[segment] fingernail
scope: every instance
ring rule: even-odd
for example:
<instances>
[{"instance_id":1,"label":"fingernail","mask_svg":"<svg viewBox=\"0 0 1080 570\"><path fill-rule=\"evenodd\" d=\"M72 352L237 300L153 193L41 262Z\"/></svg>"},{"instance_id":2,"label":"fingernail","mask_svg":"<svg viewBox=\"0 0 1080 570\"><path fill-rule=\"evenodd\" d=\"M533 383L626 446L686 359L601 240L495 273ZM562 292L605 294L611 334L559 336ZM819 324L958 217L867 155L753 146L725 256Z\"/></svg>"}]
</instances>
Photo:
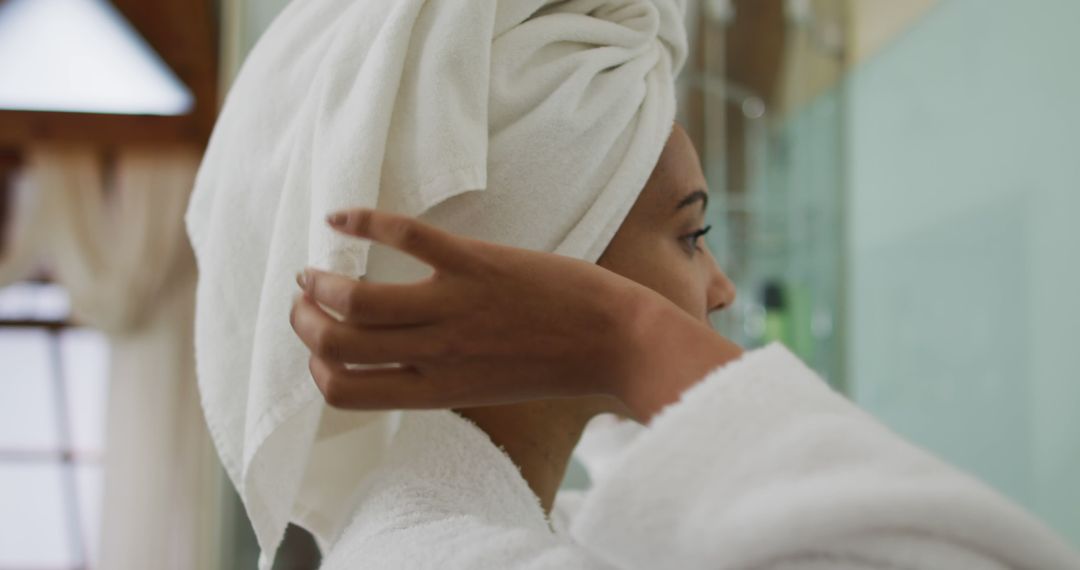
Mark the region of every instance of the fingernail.
<instances>
[{"instance_id":1,"label":"fingernail","mask_svg":"<svg viewBox=\"0 0 1080 570\"><path fill-rule=\"evenodd\" d=\"M339 226L344 225L347 220L347 214L343 212L336 212L328 215L326 218L326 222L333 226Z\"/></svg>"},{"instance_id":2,"label":"fingernail","mask_svg":"<svg viewBox=\"0 0 1080 570\"><path fill-rule=\"evenodd\" d=\"M307 278L304 272L297 272L296 277L296 281L300 288L306 291Z\"/></svg>"}]
</instances>

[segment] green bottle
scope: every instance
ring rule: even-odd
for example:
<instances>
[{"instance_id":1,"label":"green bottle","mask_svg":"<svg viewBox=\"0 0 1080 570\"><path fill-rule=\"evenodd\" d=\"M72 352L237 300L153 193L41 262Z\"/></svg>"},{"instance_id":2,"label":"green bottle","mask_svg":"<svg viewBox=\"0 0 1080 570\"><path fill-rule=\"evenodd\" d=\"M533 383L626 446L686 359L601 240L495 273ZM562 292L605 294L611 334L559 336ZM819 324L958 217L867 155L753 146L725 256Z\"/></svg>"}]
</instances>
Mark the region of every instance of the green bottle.
<instances>
[{"instance_id":1,"label":"green bottle","mask_svg":"<svg viewBox=\"0 0 1080 570\"><path fill-rule=\"evenodd\" d=\"M788 304L783 286L778 280L770 280L765 283L762 291L765 314L764 339L766 343L775 342L781 342L790 348L791 344L790 316L788 312Z\"/></svg>"}]
</instances>

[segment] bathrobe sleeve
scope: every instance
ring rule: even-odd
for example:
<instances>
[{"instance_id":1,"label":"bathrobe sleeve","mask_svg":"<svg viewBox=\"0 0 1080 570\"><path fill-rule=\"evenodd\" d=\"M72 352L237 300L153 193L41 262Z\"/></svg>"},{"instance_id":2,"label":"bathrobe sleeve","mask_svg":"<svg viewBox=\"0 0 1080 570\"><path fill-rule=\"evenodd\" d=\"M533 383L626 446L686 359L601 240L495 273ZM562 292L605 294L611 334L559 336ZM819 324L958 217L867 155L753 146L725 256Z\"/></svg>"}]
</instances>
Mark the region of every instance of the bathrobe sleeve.
<instances>
[{"instance_id":1,"label":"bathrobe sleeve","mask_svg":"<svg viewBox=\"0 0 1080 570\"><path fill-rule=\"evenodd\" d=\"M1005 568L1080 569L1080 557L1039 521L985 486L897 436L838 395L781 345L754 351L713 373L685 393L680 402L666 408L620 457L620 464L590 492L571 526L572 536L595 556L618 568L806 570L815 569L994 569Z\"/></svg>"}]
</instances>

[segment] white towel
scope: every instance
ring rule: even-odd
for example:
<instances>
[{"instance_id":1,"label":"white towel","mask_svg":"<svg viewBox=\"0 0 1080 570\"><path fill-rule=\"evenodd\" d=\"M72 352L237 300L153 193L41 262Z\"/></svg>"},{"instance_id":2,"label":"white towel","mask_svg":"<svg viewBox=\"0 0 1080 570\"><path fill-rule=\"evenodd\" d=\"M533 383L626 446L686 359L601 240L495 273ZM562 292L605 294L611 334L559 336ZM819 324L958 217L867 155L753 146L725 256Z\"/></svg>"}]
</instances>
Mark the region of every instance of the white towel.
<instances>
[{"instance_id":1,"label":"white towel","mask_svg":"<svg viewBox=\"0 0 1080 570\"><path fill-rule=\"evenodd\" d=\"M1048 528L986 486L906 442L837 395L783 347L776 345L756 351L710 374L638 435L594 489L588 492L567 537L549 531L535 497L512 463L476 426L448 412L410 413L395 436L396 446L370 480L369 500L326 553L323 570L375 569L504 570L590 569L769 570L1079 570L1080 557Z\"/></svg>"},{"instance_id":2,"label":"white towel","mask_svg":"<svg viewBox=\"0 0 1080 570\"><path fill-rule=\"evenodd\" d=\"M227 98L196 181L186 221L200 269L195 340L199 383L209 427L223 462L246 507L268 566L289 519L308 527L324 545L335 536L364 495L356 487L363 474L379 463L400 418L397 414L349 414L327 409L308 374L307 353L288 326L287 314L296 289L292 276L306 265L376 280L410 280L426 273L420 263L332 232L322 220L328 212L361 205L411 214L459 234L592 260L600 255L642 189L670 133L675 109L673 78L685 58L684 0L394 0L305 0L291 3L270 27L247 60Z\"/></svg>"}]
</instances>

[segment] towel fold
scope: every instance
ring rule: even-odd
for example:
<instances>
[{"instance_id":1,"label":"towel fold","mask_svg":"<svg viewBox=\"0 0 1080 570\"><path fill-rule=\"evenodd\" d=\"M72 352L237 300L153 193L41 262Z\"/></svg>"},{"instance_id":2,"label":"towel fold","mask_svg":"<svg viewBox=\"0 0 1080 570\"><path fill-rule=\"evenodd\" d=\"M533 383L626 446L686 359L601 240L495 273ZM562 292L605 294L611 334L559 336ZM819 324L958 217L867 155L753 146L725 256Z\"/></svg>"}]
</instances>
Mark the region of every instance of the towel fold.
<instances>
[{"instance_id":1,"label":"towel fold","mask_svg":"<svg viewBox=\"0 0 1080 570\"><path fill-rule=\"evenodd\" d=\"M470 0L462 3L427 0L307 0L291 3L268 29L246 61L228 95L201 166L187 214L187 224L200 269L195 343L202 404L219 454L244 503L263 552L260 565L267 569L290 519L310 529L322 545L331 541L364 498L361 479L382 460L401 415L346 413L326 408L307 371L308 353L289 328L287 314L296 291L292 276L306 265L383 282L421 278L428 269L402 255L333 233L322 221L326 213L348 207L372 207L414 215L456 233L515 246L555 252L592 261L600 255L641 191L669 135L675 111L674 76L685 58L684 0Z\"/></svg>"}]
</instances>

